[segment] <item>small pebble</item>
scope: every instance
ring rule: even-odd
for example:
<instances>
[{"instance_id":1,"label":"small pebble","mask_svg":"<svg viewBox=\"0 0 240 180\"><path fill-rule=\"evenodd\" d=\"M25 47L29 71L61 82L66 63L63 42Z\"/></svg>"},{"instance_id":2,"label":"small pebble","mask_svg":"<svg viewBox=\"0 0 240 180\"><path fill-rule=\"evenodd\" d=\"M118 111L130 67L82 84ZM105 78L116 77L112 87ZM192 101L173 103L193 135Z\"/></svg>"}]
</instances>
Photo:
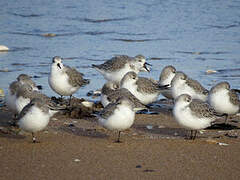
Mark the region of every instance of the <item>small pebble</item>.
<instances>
[{"instance_id":1,"label":"small pebble","mask_svg":"<svg viewBox=\"0 0 240 180\"><path fill-rule=\"evenodd\" d=\"M216 70L212 70L210 69L206 71L206 74L213 74L218 72Z\"/></svg>"},{"instance_id":2,"label":"small pebble","mask_svg":"<svg viewBox=\"0 0 240 180\"><path fill-rule=\"evenodd\" d=\"M55 37L57 35L53 33L44 33L46 34L42 34L42 36L47 37Z\"/></svg>"},{"instance_id":3,"label":"small pebble","mask_svg":"<svg viewBox=\"0 0 240 180\"><path fill-rule=\"evenodd\" d=\"M0 96L3 97L5 96L4 91L1 87L0 89Z\"/></svg>"},{"instance_id":4,"label":"small pebble","mask_svg":"<svg viewBox=\"0 0 240 180\"><path fill-rule=\"evenodd\" d=\"M142 172L155 172L155 170L150 169L146 169Z\"/></svg>"},{"instance_id":5,"label":"small pebble","mask_svg":"<svg viewBox=\"0 0 240 180\"><path fill-rule=\"evenodd\" d=\"M1 45L0 46L0 51L8 51L9 49L7 46Z\"/></svg>"},{"instance_id":6,"label":"small pebble","mask_svg":"<svg viewBox=\"0 0 240 180\"><path fill-rule=\"evenodd\" d=\"M224 143L219 142L218 145L223 146L228 146L230 144Z\"/></svg>"},{"instance_id":7,"label":"small pebble","mask_svg":"<svg viewBox=\"0 0 240 180\"><path fill-rule=\"evenodd\" d=\"M78 159L74 159L74 162L80 162L80 160Z\"/></svg>"},{"instance_id":8,"label":"small pebble","mask_svg":"<svg viewBox=\"0 0 240 180\"><path fill-rule=\"evenodd\" d=\"M147 125L146 128L150 130L154 128L153 127L152 125Z\"/></svg>"},{"instance_id":9,"label":"small pebble","mask_svg":"<svg viewBox=\"0 0 240 180\"><path fill-rule=\"evenodd\" d=\"M137 165L136 168L142 168L142 166L141 165Z\"/></svg>"}]
</instances>

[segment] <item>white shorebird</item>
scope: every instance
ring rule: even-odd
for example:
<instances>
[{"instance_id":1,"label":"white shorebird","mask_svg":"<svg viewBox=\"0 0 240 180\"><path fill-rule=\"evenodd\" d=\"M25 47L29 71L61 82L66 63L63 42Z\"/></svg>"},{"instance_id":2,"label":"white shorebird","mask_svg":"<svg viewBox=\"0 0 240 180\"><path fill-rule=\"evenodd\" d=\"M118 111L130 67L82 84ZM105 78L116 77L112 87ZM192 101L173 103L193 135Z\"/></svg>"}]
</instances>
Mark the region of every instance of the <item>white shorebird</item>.
<instances>
[{"instance_id":1,"label":"white shorebird","mask_svg":"<svg viewBox=\"0 0 240 180\"><path fill-rule=\"evenodd\" d=\"M8 91L6 95L5 102L6 100L6 104L8 108L8 109L14 113L14 114L15 119L18 113L16 105L16 101L17 95L16 97L17 91L21 86L21 83L17 81L12 82L9 86Z\"/></svg>"},{"instance_id":2,"label":"white shorebird","mask_svg":"<svg viewBox=\"0 0 240 180\"><path fill-rule=\"evenodd\" d=\"M98 118L99 123L104 127L110 130L115 130L119 131L117 140L116 141L116 142L120 142L120 135L121 131L125 130L131 127L134 122L135 117L135 113L133 109L133 104L128 98L124 97L123 97L119 99L114 103L111 103L109 104L99 113Z\"/></svg>"},{"instance_id":3,"label":"white shorebird","mask_svg":"<svg viewBox=\"0 0 240 180\"><path fill-rule=\"evenodd\" d=\"M108 99L107 100L108 95L112 93L119 88L119 83L114 82L110 81L109 81L107 82L103 85L103 86L101 90L101 102L103 106L103 107L108 106L106 105L110 103Z\"/></svg>"},{"instance_id":4,"label":"white shorebird","mask_svg":"<svg viewBox=\"0 0 240 180\"><path fill-rule=\"evenodd\" d=\"M19 113L16 107L16 93L18 89L22 86L26 84L32 87L33 90L39 90L41 86L36 86L35 82L33 81L32 81L31 77L25 74L21 74L17 77L17 81L14 81L9 85L7 94L6 95L6 104L9 109L9 110L13 112L15 117Z\"/></svg>"},{"instance_id":5,"label":"white shorebird","mask_svg":"<svg viewBox=\"0 0 240 180\"><path fill-rule=\"evenodd\" d=\"M111 59L107 61L102 64L98 65L93 64L92 67L102 74L107 81L120 82L123 77L126 73L130 71L134 71L137 75L140 71L148 71L149 73L150 69L145 65L150 65L150 64L146 62L146 58L142 55L138 55L134 57L130 57L126 55L118 55L120 56L116 56Z\"/></svg>"},{"instance_id":6,"label":"white shorebird","mask_svg":"<svg viewBox=\"0 0 240 180\"><path fill-rule=\"evenodd\" d=\"M166 85L170 85L172 80L174 77L176 73L176 70L174 66L170 65L165 67L164 67L160 75L159 80L159 84L162 86ZM170 87L169 89L165 90L163 90L161 94L167 98L170 99L174 99L172 95L172 92Z\"/></svg>"},{"instance_id":7,"label":"white shorebird","mask_svg":"<svg viewBox=\"0 0 240 180\"><path fill-rule=\"evenodd\" d=\"M124 75L124 76L121 81L120 86L121 88L125 88L129 90L137 99L139 99L142 104L146 105L156 101L157 100L160 93L164 90L168 89L168 85L162 86L150 79L142 77L138 77L138 76L135 72L131 71Z\"/></svg>"},{"instance_id":8,"label":"white shorebird","mask_svg":"<svg viewBox=\"0 0 240 180\"><path fill-rule=\"evenodd\" d=\"M179 95L184 94L188 94L194 99L199 99L203 101L207 101L208 94L208 90L203 87L199 82L188 77L187 76L187 75L182 72L177 72L173 79L172 78L171 84L172 96L173 96L175 100Z\"/></svg>"},{"instance_id":9,"label":"white shorebird","mask_svg":"<svg viewBox=\"0 0 240 180\"><path fill-rule=\"evenodd\" d=\"M84 85L89 84L89 80L83 78L83 74L78 71L75 69L68 66L64 66L62 63L62 61L61 57L57 56L55 56L52 61L51 70L48 80L50 87L58 94L62 96L70 96L69 105L71 101L71 96L81 87L86 86Z\"/></svg>"},{"instance_id":10,"label":"white shorebird","mask_svg":"<svg viewBox=\"0 0 240 180\"><path fill-rule=\"evenodd\" d=\"M50 108L47 103L43 100L38 98L34 98L24 107L20 113L18 118L19 120L17 123L22 130L32 133L32 139L33 143L37 142L36 139L34 132L35 133L44 129L48 125L50 117L54 114L50 113Z\"/></svg>"},{"instance_id":11,"label":"white shorebird","mask_svg":"<svg viewBox=\"0 0 240 180\"><path fill-rule=\"evenodd\" d=\"M17 89L16 95L15 105L17 110L18 115L22 110L32 99L37 98L41 99L43 101L49 106L50 106L54 109L55 108L64 108L66 107L61 107L53 101L52 101L50 97L47 96L39 91L33 90L33 88L27 84L25 84L21 86ZM53 113L50 109L50 112L54 114L55 112L54 110Z\"/></svg>"},{"instance_id":12,"label":"white shorebird","mask_svg":"<svg viewBox=\"0 0 240 180\"><path fill-rule=\"evenodd\" d=\"M239 111L240 102L239 98L237 94L234 90L230 88L230 84L227 82L220 82L211 88L211 89L208 96L208 101L211 106L218 112L220 113L224 113L227 115L225 121L226 124L228 117L228 115L233 115L238 113Z\"/></svg>"},{"instance_id":13,"label":"white shorebird","mask_svg":"<svg viewBox=\"0 0 240 180\"><path fill-rule=\"evenodd\" d=\"M221 114L217 114L213 108L207 103L198 99L192 99L191 95L185 94L181 94L183 95L178 96L175 102L173 110L173 114L176 121L182 126L190 130L191 130L191 134L190 139L195 139L197 131L198 130L204 129L210 126L215 122L218 117L220 117L225 116ZM195 133L192 132L196 131L195 132Z\"/></svg>"}]
</instances>

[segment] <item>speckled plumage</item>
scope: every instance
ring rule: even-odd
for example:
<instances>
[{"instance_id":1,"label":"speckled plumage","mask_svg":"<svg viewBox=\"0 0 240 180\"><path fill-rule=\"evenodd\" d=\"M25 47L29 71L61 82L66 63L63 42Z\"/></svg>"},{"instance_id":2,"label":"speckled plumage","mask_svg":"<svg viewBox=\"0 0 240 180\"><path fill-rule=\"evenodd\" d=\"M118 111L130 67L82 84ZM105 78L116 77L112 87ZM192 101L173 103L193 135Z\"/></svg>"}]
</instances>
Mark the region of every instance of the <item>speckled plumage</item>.
<instances>
[{"instance_id":1,"label":"speckled plumage","mask_svg":"<svg viewBox=\"0 0 240 180\"><path fill-rule=\"evenodd\" d=\"M83 87L88 84L89 84L89 80L88 79L84 79L83 76L83 74L78 71L74 68L72 68L68 66L64 66L64 69L69 78L69 80L68 78L70 84L75 87Z\"/></svg>"},{"instance_id":2,"label":"speckled plumage","mask_svg":"<svg viewBox=\"0 0 240 180\"><path fill-rule=\"evenodd\" d=\"M134 108L138 109L136 110L147 109L146 106L141 103L130 91L125 88L121 88L116 90L115 91L108 95L108 99L111 103L116 102L119 98L126 97L134 104Z\"/></svg>"},{"instance_id":3,"label":"speckled plumage","mask_svg":"<svg viewBox=\"0 0 240 180\"><path fill-rule=\"evenodd\" d=\"M174 67L171 65L164 67L160 75L159 80L160 83L166 80L167 78L168 80L168 78L171 73L175 73L176 71L175 67Z\"/></svg>"},{"instance_id":4,"label":"speckled plumage","mask_svg":"<svg viewBox=\"0 0 240 180\"><path fill-rule=\"evenodd\" d=\"M197 99L193 99L189 106L189 107L191 110L193 114L194 115L200 118L216 118L216 114L217 114L213 108L207 103Z\"/></svg>"},{"instance_id":5,"label":"speckled plumage","mask_svg":"<svg viewBox=\"0 0 240 180\"><path fill-rule=\"evenodd\" d=\"M197 80L194 80L190 78L187 78L186 83L187 85L194 89L197 93L201 93L202 94L207 95L209 91L202 86Z\"/></svg>"},{"instance_id":6,"label":"speckled plumage","mask_svg":"<svg viewBox=\"0 0 240 180\"><path fill-rule=\"evenodd\" d=\"M112 93L119 88L119 84L114 82L108 82L104 84L101 90L102 95L103 94L108 95Z\"/></svg>"},{"instance_id":7,"label":"speckled plumage","mask_svg":"<svg viewBox=\"0 0 240 180\"><path fill-rule=\"evenodd\" d=\"M130 61L134 60L135 59L126 55L118 55L120 56L116 56L107 61L102 64L98 65L94 65L93 63L93 67L95 67L99 69L101 69L105 71L109 71L110 72L115 71L122 68Z\"/></svg>"},{"instance_id":8,"label":"speckled plumage","mask_svg":"<svg viewBox=\"0 0 240 180\"><path fill-rule=\"evenodd\" d=\"M138 87L137 86L137 91L141 92L142 93L157 93L159 92L160 94L160 91L166 89L166 86L161 86L157 83L153 81L150 79L143 77L139 77L137 81L136 82L136 83Z\"/></svg>"}]
</instances>

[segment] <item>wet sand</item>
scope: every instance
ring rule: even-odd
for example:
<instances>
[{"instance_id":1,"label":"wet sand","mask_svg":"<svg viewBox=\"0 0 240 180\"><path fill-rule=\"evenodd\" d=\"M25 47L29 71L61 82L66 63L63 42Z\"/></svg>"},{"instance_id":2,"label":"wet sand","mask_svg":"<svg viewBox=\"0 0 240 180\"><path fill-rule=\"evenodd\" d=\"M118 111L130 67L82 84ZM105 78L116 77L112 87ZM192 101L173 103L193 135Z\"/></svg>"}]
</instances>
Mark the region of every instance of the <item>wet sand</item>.
<instances>
[{"instance_id":1,"label":"wet sand","mask_svg":"<svg viewBox=\"0 0 240 180\"><path fill-rule=\"evenodd\" d=\"M240 175L240 145L239 116L232 116L229 122L229 126L221 125L223 119L219 120L220 125L207 130L202 131L197 135L197 139L193 141L185 139L187 131L179 126L174 120L170 110L162 108L155 108L155 114L137 114L134 124L132 128L122 133L121 137L122 143L113 143L117 137L117 133L106 130L98 125L95 117L86 117L79 119L73 119L61 114L54 116L45 131L37 133L37 137L40 142L35 144L31 143L31 135L23 132L16 134L14 129L10 128L6 123L11 120L12 114L5 108L1 108L0 115L0 179L110 179L239 179Z\"/></svg>"}]
</instances>

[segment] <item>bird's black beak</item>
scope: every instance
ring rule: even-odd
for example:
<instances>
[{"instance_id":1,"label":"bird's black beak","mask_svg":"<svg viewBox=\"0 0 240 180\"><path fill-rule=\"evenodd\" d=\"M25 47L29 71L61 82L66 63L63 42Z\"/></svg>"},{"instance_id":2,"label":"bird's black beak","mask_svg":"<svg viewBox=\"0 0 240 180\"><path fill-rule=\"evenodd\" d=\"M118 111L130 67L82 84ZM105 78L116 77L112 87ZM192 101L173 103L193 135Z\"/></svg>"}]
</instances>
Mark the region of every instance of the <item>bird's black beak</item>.
<instances>
[{"instance_id":1,"label":"bird's black beak","mask_svg":"<svg viewBox=\"0 0 240 180\"><path fill-rule=\"evenodd\" d=\"M152 66L152 65L146 62L144 64L144 69L145 67L146 71L150 72L150 69L146 66L149 65L147 66Z\"/></svg>"},{"instance_id":2,"label":"bird's black beak","mask_svg":"<svg viewBox=\"0 0 240 180\"><path fill-rule=\"evenodd\" d=\"M57 66L61 69L60 63L57 63Z\"/></svg>"}]
</instances>

